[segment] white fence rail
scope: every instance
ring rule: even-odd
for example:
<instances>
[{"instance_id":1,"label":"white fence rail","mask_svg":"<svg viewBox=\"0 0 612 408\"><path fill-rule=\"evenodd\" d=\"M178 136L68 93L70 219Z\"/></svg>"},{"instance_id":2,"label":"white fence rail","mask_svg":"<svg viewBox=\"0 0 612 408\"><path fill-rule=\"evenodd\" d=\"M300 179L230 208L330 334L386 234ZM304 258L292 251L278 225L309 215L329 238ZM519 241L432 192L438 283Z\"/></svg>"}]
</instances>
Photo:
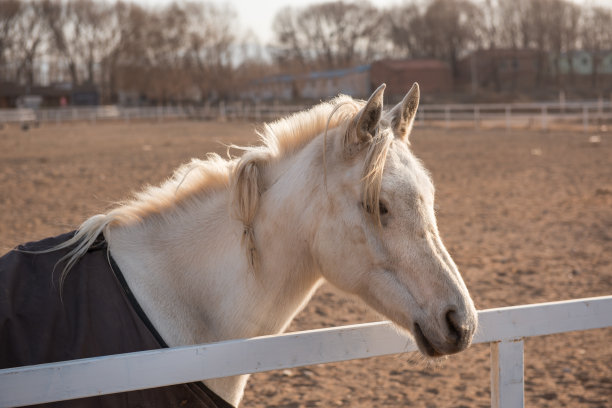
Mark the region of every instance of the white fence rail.
<instances>
[{"instance_id":1,"label":"white fence rail","mask_svg":"<svg viewBox=\"0 0 612 408\"><path fill-rule=\"evenodd\" d=\"M449 128L457 123L461 123L478 128L485 126L509 129L516 127L538 128L545 131L560 125L564 126L571 125L581 127L584 132L590 131L592 126L597 125L612 124L612 102L600 100L588 102L533 103L457 105L424 105L420 107L417 122L423 124L434 124Z\"/></svg>"},{"instance_id":2,"label":"white fence rail","mask_svg":"<svg viewBox=\"0 0 612 408\"><path fill-rule=\"evenodd\" d=\"M141 352L0 370L0 407L19 406L149 388L227 376L415 351L416 347L411 339L401 334L388 322L372 323L207 344ZM523 338L607 327L612 326L612 296L600 297L484 310L479 312L479 328L473 343L491 343L491 355L492 407L523 407Z\"/></svg>"},{"instance_id":3,"label":"white fence rail","mask_svg":"<svg viewBox=\"0 0 612 408\"><path fill-rule=\"evenodd\" d=\"M422 125L449 127L458 125L478 127L485 126L510 129L517 127L528 127L546 130L560 124L577 126L587 133L594 125L612 124L612 102L601 100L586 102L543 103L483 104L472 105L464 104L430 105L421 105L417 117L417 123ZM33 122L56 123L71 121L85 121L94 122L110 119L128 121L141 119L161 121L171 119L228 120L251 120L260 121L273 119L308 108L304 105L256 104L238 102L226 104L222 102L216 106L207 105L202 107L188 106L130 107L107 106L91 107L73 107L35 110L31 109L0 109L0 123L28 123Z\"/></svg>"}]
</instances>

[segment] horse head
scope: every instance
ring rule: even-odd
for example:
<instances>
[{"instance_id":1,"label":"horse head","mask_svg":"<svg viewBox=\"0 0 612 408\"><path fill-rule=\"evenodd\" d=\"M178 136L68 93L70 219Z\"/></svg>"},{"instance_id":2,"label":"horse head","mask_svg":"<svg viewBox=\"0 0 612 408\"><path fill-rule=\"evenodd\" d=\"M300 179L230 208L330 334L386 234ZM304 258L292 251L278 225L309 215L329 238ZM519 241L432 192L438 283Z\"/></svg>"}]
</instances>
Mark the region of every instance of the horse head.
<instances>
[{"instance_id":1,"label":"horse head","mask_svg":"<svg viewBox=\"0 0 612 408\"><path fill-rule=\"evenodd\" d=\"M434 187L430 175L410 150L409 137L419 103L419 86L415 83L402 102L387 112L383 112L383 96L385 85L380 86L346 126L331 130L325 168L328 202L320 211L313 251L322 275L333 284L360 297L376 310L413 335L419 348L424 354L433 357L459 352L470 345L477 323L477 313L459 271L441 240L436 222L434 207Z\"/></svg>"}]
</instances>

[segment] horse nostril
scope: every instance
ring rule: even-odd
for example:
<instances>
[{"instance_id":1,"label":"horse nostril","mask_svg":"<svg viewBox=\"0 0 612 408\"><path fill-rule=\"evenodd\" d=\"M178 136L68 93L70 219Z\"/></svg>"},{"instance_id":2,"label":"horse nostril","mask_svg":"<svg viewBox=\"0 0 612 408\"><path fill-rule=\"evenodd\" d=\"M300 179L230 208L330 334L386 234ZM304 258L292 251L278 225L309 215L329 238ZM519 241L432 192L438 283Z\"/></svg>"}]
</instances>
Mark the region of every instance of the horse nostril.
<instances>
[{"instance_id":1,"label":"horse nostril","mask_svg":"<svg viewBox=\"0 0 612 408\"><path fill-rule=\"evenodd\" d=\"M450 337L454 340L455 344L460 344L465 333L465 331L458 322L458 317L456 312L453 308L446 313L445 317L450 333Z\"/></svg>"}]
</instances>

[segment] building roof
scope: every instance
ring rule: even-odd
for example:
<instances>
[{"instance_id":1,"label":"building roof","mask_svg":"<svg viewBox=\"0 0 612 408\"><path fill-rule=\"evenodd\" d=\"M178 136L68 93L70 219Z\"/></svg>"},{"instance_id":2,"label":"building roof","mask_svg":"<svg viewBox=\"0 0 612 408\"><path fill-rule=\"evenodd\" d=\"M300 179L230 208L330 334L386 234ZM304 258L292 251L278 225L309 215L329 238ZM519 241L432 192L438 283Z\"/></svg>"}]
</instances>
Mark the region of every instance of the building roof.
<instances>
[{"instance_id":1,"label":"building roof","mask_svg":"<svg viewBox=\"0 0 612 408\"><path fill-rule=\"evenodd\" d=\"M25 94L25 87L21 85L17 84L13 82L0 82L0 96L5 97L16 97Z\"/></svg>"},{"instance_id":2,"label":"building roof","mask_svg":"<svg viewBox=\"0 0 612 408\"><path fill-rule=\"evenodd\" d=\"M311 73L293 75L289 74L285 74L268 76L252 81L253 84L260 84L283 83L292 82L296 80L318 79L335 78L345 76L349 74L366 72L370 69L370 65L361 65L359 66L343 69L309 72Z\"/></svg>"},{"instance_id":3,"label":"building roof","mask_svg":"<svg viewBox=\"0 0 612 408\"><path fill-rule=\"evenodd\" d=\"M491 49L479 49L474 51L467 54L465 58L469 58L470 56L475 54L480 56L487 55L501 57L508 56L506 57L525 56L534 56L541 53L539 50L531 48L495 48Z\"/></svg>"},{"instance_id":4,"label":"building roof","mask_svg":"<svg viewBox=\"0 0 612 408\"><path fill-rule=\"evenodd\" d=\"M312 72L304 76L309 79L329 78L341 77L349 74L366 72L370 69L370 65L362 65L354 67L345 69L332 70Z\"/></svg>"},{"instance_id":5,"label":"building roof","mask_svg":"<svg viewBox=\"0 0 612 408\"><path fill-rule=\"evenodd\" d=\"M386 66L387 68L395 70L425 69L450 69L447 63L443 61L435 59L385 59L376 62L377 64L381 64Z\"/></svg>"},{"instance_id":6,"label":"building roof","mask_svg":"<svg viewBox=\"0 0 612 408\"><path fill-rule=\"evenodd\" d=\"M74 86L70 83L57 83L46 86L39 86L37 85L30 87L12 82L0 82L0 96L4 96L15 97L25 95L36 95L61 97L77 93L84 93L97 92L96 86L92 84L82 84Z\"/></svg>"}]
</instances>

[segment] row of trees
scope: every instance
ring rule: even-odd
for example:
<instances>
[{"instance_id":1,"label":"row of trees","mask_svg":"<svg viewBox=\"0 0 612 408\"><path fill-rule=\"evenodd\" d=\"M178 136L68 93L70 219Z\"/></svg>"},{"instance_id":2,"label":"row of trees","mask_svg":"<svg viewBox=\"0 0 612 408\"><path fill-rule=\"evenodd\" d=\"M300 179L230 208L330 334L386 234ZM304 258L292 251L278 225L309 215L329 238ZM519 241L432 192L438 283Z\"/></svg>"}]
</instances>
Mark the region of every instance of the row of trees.
<instances>
[{"instance_id":1,"label":"row of trees","mask_svg":"<svg viewBox=\"0 0 612 408\"><path fill-rule=\"evenodd\" d=\"M581 6L569 0L430 0L421 2L412 1L386 9L377 9L367 2L356 3L330 2L302 8L287 7L276 15L273 28L276 35L275 56L285 65L291 61L297 66L315 66L321 68L330 68L369 61L375 58L388 56L410 58L435 58L447 61L456 76L458 72L458 59L472 49L527 48L539 50L543 58L548 52L556 59L579 48L594 52L612 48L612 10L601 6ZM544 76L548 61L541 60L538 66L539 75Z\"/></svg>"},{"instance_id":2,"label":"row of trees","mask_svg":"<svg viewBox=\"0 0 612 408\"><path fill-rule=\"evenodd\" d=\"M227 96L231 89L263 73L341 68L369 62L380 57L435 58L447 61L457 76L459 58L474 49L529 48L541 51L542 59L538 64L538 75L543 79L548 73L546 52L556 59L578 48L595 52L612 47L612 10L601 6L581 6L569 0L415 0L383 10L367 2L328 1L304 7L286 7L277 13L273 23L274 40L264 48L254 40L254 34L242 31L236 13L228 6L221 6L205 1L188 0L154 8L121 1L110 3L97 0L0 0L0 79L32 85L41 80L41 72L48 81L64 80L75 84L94 83L101 89L105 100L111 100L119 89L136 91L158 101Z\"/></svg>"},{"instance_id":3,"label":"row of trees","mask_svg":"<svg viewBox=\"0 0 612 408\"><path fill-rule=\"evenodd\" d=\"M201 96L206 99L213 93L224 94L231 85L236 68L237 47L240 43L239 34L235 33L236 15L230 8L202 2L190 2L174 3L164 8L148 9L135 4L122 2L110 3L92 0L1 0L0 5L0 79L31 85L41 81L41 75L52 81L63 81L75 84L94 83L102 90L104 99L110 100L119 89L132 90L159 101Z\"/></svg>"}]
</instances>

